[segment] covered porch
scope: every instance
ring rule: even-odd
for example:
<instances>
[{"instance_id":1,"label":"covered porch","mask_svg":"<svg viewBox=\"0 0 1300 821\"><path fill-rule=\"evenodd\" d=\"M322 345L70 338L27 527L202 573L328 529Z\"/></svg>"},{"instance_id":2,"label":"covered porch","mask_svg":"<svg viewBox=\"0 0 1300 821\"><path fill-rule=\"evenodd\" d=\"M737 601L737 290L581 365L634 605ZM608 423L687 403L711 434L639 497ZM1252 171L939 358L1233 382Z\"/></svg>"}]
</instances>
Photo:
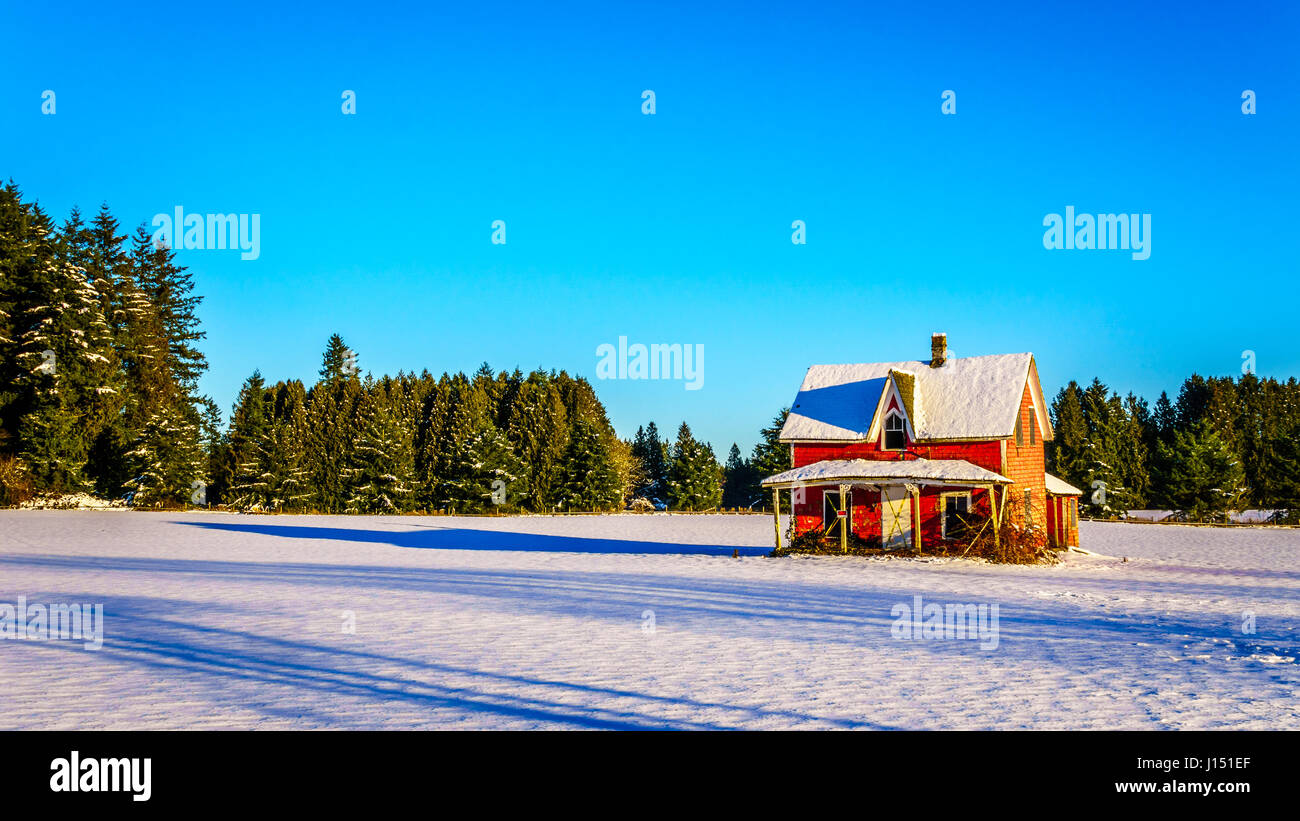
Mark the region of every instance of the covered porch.
<instances>
[{"instance_id":1,"label":"covered porch","mask_svg":"<svg viewBox=\"0 0 1300 821\"><path fill-rule=\"evenodd\" d=\"M782 549L780 490L791 491L792 534L796 537L819 528L823 538L838 538L841 552L849 552L850 538L884 550L911 550L922 554L928 544L950 546L975 537L968 525L973 520L998 521L1006 507L1009 478L963 460L918 459L887 461L860 459L819 461L765 478L761 484L772 490L777 551ZM991 528L994 540L998 539L998 527Z\"/></svg>"}]
</instances>

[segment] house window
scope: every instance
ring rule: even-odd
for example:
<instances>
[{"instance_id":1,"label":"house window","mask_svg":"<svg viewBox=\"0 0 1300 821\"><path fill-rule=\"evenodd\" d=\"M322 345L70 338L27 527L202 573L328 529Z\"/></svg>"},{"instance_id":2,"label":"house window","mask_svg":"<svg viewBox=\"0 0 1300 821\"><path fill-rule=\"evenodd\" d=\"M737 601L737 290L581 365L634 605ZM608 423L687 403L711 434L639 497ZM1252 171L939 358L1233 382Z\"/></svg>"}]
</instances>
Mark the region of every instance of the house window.
<instances>
[{"instance_id":1,"label":"house window","mask_svg":"<svg viewBox=\"0 0 1300 821\"><path fill-rule=\"evenodd\" d=\"M1073 528L1077 527L1077 501L1071 498L1068 503L1069 515L1069 527Z\"/></svg>"},{"instance_id":2,"label":"house window","mask_svg":"<svg viewBox=\"0 0 1300 821\"><path fill-rule=\"evenodd\" d=\"M884 428L884 450L903 450L906 445L906 438L903 418L895 412L891 412L886 418Z\"/></svg>"},{"instance_id":3,"label":"house window","mask_svg":"<svg viewBox=\"0 0 1300 821\"><path fill-rule=\"evenodd\" d=\"M1024 519L1026 526L1033 525L1032 491L1026 489L1023 494L1024 514Z\"/></svg>"},{"instance_id":4,"label":"house window","mask_svg":"<svg viewBox=\"0 0 1300 821\"><path fill-rule=\"evenodd\" d=\"M841 518L838 514L840 506L838 490L827 490L824 495L823 510L823 532L828 536L839 538L841 523L845 521L851 522L852 516L852 495L851 491L844 493L844 504L845 516Z\"/></svg>"},{"instance_id":5,"label":"house window","mask_svg":"<svg viewBox=\"0 0 1300 821\"><path fill-rule=\"evenodd\" d=\"M970 506L970 495L967 491L962 493L951 493L942 495L943 505L943 516L941 522L942 536L945 540L960 537L966 533L966 520L969 516Z\"/></svg>"},{"instance_id":6,"label":"house window","mask_svg":"<svg viewBox=\"0 0 1300 821\"><path fill-rule=\"evenodd\" d=\"M1018 415L1016 420L1015 429L1015 440L1018 447L1024 445L1024 441L1022 421L1022 417Z\"/></svg>"},{"instance_id":7,"label":"house window","mask_svg":"<svg viewBox=\"0 0 1300 821\"><path fill-rule=\"evenodd\" d=\"M1036 415L1034 409L1031 408L1029 412L1030 429L1029 436L1029 444L1034 446L1037 442L1037 430Z\"/></svg>"}]
</instances>

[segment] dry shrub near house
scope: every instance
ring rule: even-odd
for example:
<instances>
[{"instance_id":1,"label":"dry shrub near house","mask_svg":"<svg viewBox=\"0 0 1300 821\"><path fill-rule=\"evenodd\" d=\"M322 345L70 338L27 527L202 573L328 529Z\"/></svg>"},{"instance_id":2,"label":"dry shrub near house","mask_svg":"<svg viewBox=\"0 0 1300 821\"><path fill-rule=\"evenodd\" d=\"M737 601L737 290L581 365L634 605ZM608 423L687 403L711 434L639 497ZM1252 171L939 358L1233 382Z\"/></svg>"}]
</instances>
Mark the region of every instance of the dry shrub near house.
<instances>
[{"instance_id":1,"label":"dry shrub near house","mask_svg":"<svg viewBox=\"0 0 1300 821\"><path fill-rule=\"evenodd\" d=\"M963 520L966 535L965 544L949 546L941 545L936 547L934 553L941 555L984 559L993 563L1020 564L1054 563L1061 548L1051 546L1046 530L1032 522L1043 522L1042 512L1034 505L1029 523L1020 515L1004 516L1000 524L995 524L990 518L970 517Z\"/></svg>"},{"instance_id":2,"label":"dry shrub near house","mask_svg":"<svg viewBox=\"0 0 1300 821\"><path fill-rule=\"evenodd\" d=\"M14 456L0 455L0 507L12 507L25 503L33 498L33 485L25 465L22 460Z\"/></svg>"}]
</instances>

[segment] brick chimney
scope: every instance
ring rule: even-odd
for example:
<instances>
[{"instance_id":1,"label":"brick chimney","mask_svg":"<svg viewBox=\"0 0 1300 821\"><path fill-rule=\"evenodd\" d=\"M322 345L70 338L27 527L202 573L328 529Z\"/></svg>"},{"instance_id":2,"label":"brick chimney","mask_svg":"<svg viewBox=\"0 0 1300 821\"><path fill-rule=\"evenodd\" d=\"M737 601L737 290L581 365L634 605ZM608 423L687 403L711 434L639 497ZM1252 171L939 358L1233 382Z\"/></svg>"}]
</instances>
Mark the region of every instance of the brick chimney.
<instances>
[{"instance_id":1,"label":"brick chimney","mask_svg":"<svg viewBox=\"0 0 1300 821\"><path fill-rule=\"evenodd\" d=\"M932 334L931 347L932 357L930 363L930 367L935 368L942 367L945 363L947 359L947 342L946 333L939 332Z\"/></svg>"}]
</instances>

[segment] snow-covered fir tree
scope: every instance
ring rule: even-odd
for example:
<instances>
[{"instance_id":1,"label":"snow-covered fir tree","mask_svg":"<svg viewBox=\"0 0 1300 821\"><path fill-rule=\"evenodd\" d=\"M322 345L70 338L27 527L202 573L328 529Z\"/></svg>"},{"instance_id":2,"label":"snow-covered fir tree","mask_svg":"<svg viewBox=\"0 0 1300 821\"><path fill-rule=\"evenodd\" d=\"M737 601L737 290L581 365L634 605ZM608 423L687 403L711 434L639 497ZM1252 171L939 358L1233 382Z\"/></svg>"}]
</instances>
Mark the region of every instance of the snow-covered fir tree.
<instances>
[{"instance_id":1,"label":"snow-covered fir tree","mask_svg":"<svg viewBox=\"0 0 1300 821\"><path fill-rule=\"evenodd\" d=\"M413 436L393 410L385 397L368 378L363 386L356 411L356 440L349 454L348 465L342 473L349 494L345 510L354 513L400 513L412 508L414 487L414 465Z\"/></svg>"},{"instance_id":2,"label":"snow-covered fir tree","mask_svg":"<svg viewBox=\"0 0 1300 821\"><path fill-rule=\"evenodd\" d=\"M610 435L589 420L579 419L573 427L565 455L563 468L565 477L562 504L566 510L589 511L615 510L622 507L622 487L609 444Z\"/></svg>"},{"instance_id":3,"label":"snow-covered fir tree","mask_svg":"<svg viewBox=\"0 0 1300 821\"><path fill-rule=\"evenodd\" d=\"M668 473L668 490L670 507L680 510L707 510L717 508L721 502L721 469L710 446L695 439L687 423L682 422L673 448L672 459Z\"/></svg>"},{"instance_id":4,"label":"snow-covered fir tree","mask_svg":"<svg viewBox=\"0 0 1300 821\"><path fill-rule=\"evenodd\" d=\"M791 453L789 445L779 441L780 434L790 411L786 408L777 413L770 423L760 431L760 438L753 449L749 462L749 482L746 496L749 500L748 504L766 508L771 505L771 493L760 486L763 478L791 469ZM789 505L790 491L782 491L783 505Z\"/></svg>"},{"instance_id":5,"label":"snow-covered fir tree","mask_svg":"<svg viewBox=\"0 0 1300 821\"><path fill-rule=\"evenodd\" d=\"M1170 466L1169 495L1177 507L1186 511L1194 518L1221 516L1226 512L1239 509L1247 490L1243 468L1239 459L1223 436L1214 427L1208 415L1195 424L1191 430L1174 432L1172 445L1163 446L1163 461Z\"/></svg>"},{"instance_id":6,"label":"snow-covered fir tree","mask_svg":"<svg viewBox=\"0 0 1300 821\"><path fill-rule=\"evenodd\" d=\"M198 426L182 409L174 406L162 406L152 413L136 440L135 446L127 455L134 467L133 477L125 484L132 506L153 508L180 507L190 504L196 488L194 483L207 481L205 457L201 447Z\"/></svg>"},{"instance_id":7,"label":"snow-covered fir tree","mask_svg":"<svg viewBox=\"0 0 1300 821\"><path fill-rule=\"evenodd\" d=\"M635 495L650 500L666 504L668 499L668 467L670 452L669 444L662 440L655 422L651 421L643 428L639 427L632 445L632 453L640 462L641 483L635 490Z\"/></svg>"}]
</instances>

